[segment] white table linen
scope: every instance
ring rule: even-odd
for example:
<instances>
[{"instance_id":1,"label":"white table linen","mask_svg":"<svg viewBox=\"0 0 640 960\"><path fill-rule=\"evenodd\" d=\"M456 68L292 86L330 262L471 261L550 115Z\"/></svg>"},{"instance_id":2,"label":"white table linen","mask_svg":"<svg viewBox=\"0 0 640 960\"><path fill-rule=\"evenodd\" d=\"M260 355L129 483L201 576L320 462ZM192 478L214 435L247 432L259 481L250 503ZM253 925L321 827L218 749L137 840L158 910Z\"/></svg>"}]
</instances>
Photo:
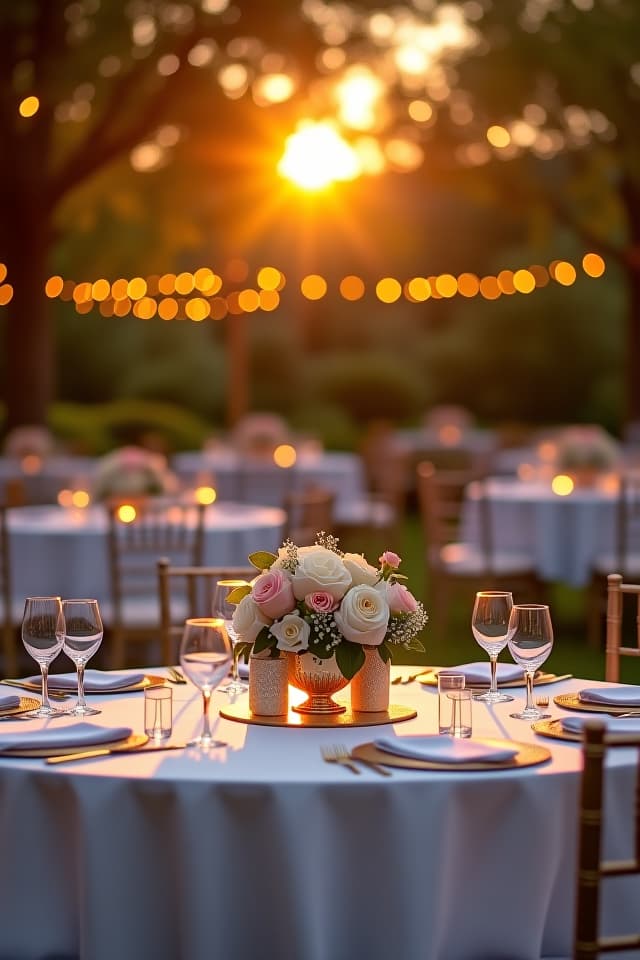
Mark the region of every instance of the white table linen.
<instances>
[{"instance_id":1,"label":"white table linen","mask_svg":"<svg viewBox=\"0 0 640 960\"><path fill-rule=\"evenodd\" d=\"M110 597L108 562L107 517L104 507L94 506L83 510L67 509L53 505L10 509L8 514L12 568L13 614L17 623L23 615L24 597L57 594L66 597L94 597L102 604L108 604ZM285 515L281 509L233 503L217 503L207 507L203 563L215 565L246 565L248 554L257 549L276 550L281 541Z\"/></svg>"},{"instance_id":2,"label":"white table linen","mask_svg":"<svg viewBox=\"0 0 640 960\"><path fill-rule=\"evenodd\" d=\"M579 743L538 739L527 723L509 718L513 704L473 705L474 736L544 743L553 756L546 764L518 770L432 772L397 769L386 779L363 767L359 776L321 759L320 746L340 740L350 747L379 737L423 735L437 730L437 691L415 683L392 688L392 701L417 707L417 719L395 725L339 729L284 729L218 720L214 733L231 745L204 757L192 749L155 754L119 755L49 767L42 761L0 757L0 847L6 869L0 870L1 956L23 960L57 956L110 960L114 957L152 957L156 960L279 957L289 960L385 960L396 956L409 960L529 960L570 954L581 752ZM634 774L635 755L630 749L613 757L609 787L607 853L623 857L627 835L623 819ZM174 685L174 740L183 742L199 730L201 701L195 688ZM101 722L143 728L143 694L100 696ZM636 918L640 883L632 880L604 895L605 927L618 920L623 928ZM584 689L584 679L557 683L557 693ZM213 709L228 700L217 692Z\"/></svg>"}]
</instances>

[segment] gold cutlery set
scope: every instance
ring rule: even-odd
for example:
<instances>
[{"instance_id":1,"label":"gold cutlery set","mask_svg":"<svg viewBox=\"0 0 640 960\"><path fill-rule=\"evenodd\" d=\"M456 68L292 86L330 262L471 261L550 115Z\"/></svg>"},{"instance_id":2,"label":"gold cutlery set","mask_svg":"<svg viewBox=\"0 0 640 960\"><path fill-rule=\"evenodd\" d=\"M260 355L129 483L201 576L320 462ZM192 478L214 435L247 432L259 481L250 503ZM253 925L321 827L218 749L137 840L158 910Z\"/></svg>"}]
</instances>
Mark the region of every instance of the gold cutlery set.
<instances>
[{"instance_id":1,"label":"gold cutlery set","mask_svg":"<svg viewBox=\"0 0 640 960\"><path fill-rule=\"evenodd\" d=\"M364 766L374 771L380 775L388 777L392 775L390 771L373 761L353 757L346 746L339 744L335 744L330 746L326 745L321 747L321 754L325 762L336 763L345 767L358 776L361 772L355 763L360 763Z\"/></svg>"}]
</instances>

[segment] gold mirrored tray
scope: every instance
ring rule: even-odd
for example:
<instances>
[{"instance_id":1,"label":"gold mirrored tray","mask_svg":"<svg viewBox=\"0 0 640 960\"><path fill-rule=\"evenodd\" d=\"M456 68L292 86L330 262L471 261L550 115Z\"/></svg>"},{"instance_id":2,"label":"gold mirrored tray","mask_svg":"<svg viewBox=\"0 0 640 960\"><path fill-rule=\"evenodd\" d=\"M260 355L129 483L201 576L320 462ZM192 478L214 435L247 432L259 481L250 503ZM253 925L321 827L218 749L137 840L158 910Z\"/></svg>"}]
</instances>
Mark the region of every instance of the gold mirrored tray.
<instances>
[{"instance_id":1,"label":"gold mirrored tray","mask_svg":"<svg viewBox=\"0 0 640 960\"><path fill-rule=\"evenodd\" d=\"M344 712L336 714L300 714L290 709L286 715L272 716L254 715L249 708L248 701L245 697L243 702L228 705L220 709L220 716L230 720L252 724L283 727L325 727L338 728L368 726L395 723L415 718L418 712L403 705L390 704L388 710L383 712L358 712L352 710L350 704L341 702L347 708ZM337 697L336 702L341 703Z\"/></svg>"}]
</instances>

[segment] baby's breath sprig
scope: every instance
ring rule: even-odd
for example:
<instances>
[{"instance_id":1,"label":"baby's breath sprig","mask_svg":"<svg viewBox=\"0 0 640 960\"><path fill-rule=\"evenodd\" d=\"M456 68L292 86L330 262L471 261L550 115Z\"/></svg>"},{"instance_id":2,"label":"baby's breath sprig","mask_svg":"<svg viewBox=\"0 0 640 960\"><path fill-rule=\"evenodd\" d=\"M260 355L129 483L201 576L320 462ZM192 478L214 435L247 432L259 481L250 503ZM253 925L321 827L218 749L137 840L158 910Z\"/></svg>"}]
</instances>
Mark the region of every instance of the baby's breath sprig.
<instances>
[{"instance_id":1,"label":"baby's breath sprig","mask_svg":"<svg viewBox=\"0 0 640 960\"><path fill-rule=\"evenodd\" d=\"M281 561L282 567L292 573L295 572L298 562L297 551L298 549L296 544L290 539L286 539L282 545L285 552L285 554Z\"/></svg>"},{"instance_id":2,"label":"baby's breath sprig","mask_svg":"<svg viewBox=\"0 0 640 960\"><path fill-rule=\"evenodd\" d=\"M385 640L393 644L404 645L407 649L414 639L426 625L429 618L422 604L418 603L417 609L411 613L393 616L390 619ZM411 649L424 649L419 641L415 641Z\"/></svg>"},{"instance_id":3,"label":"baby's breath sprig","mask_svg":"<svg viewBox=\"0 0 640 960\"><path fill-rule=\"evenodd\" d=\"M332 649L338 646L343 638L335 622L333 613L327 612L311 612L307 614L306 619L310 626L313 638L312 647L322 647L326 653L330 653Z\"/></svg>"},{"instance_id":4,"label":"baby's breath sprig","mask_svg":"<svg viewBox=\"0 0 640 960\"><path fill-rule=\"evenodd\" d=\"M319 531L316 537L316 545L321 546L335 553L340 556L344 555L343 551L339 548L339 538L335 537L334 535L325 533L325 531Z\"/></svg>"}]
</instances>

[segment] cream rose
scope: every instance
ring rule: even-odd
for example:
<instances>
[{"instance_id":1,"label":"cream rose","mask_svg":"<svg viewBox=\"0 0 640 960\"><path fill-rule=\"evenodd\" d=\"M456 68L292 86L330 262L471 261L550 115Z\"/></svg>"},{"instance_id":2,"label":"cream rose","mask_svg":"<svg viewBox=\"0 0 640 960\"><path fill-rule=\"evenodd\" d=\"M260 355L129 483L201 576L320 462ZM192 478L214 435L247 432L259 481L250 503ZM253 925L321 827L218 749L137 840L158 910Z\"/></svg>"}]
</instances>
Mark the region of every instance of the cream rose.
<instances>
[{"instance_id":1,"label":"cream rose","mask_svg":"<svg viewBox=\"0 0 640 960\"><path fill-rule=\"evenodd\" d=\"M345 566L352 578L352 585L364 584L373 585L378 581L380 575L379 571L368 562L362 554L349 553L345 553L342 559Z\"/></svg>"},{"instance_id":2,"label":"cream rose","mask_svg":"<svg viewBox=\"0 0 640 960\"><path fill-rule=\"evenodd\" d=\"M235 609L232 619L232 627L240 640L253 643L262 629L266 626L270 625L271 621L262 611L251 595L247 594L240 602Z\"/></svg>"},{"instance_id":3,"label":"cream rose","mask_svg":"<svg viewBox=\"0 0 640 960\"><path fill-rule=\"evenodd\" d=\"M310 626L296 613L288 614L280 620L273 623L269 631L275 636L277 641L276 645L278 649L290 652L295 652L307 649L310 635Z\"/></svg>"},{"instance_id":4,"label":"cream rose","mask_svg":"<svg viewBox=\"0 0 640 960\"><path fill-rule=\"evenodd\" d=\"M327 548L315 545L298 548L298 564L292 578L294 594L297 600L302 600L306 595L320 591L330 593L336 600L340 600L345 594L352 582L351 575L345 566L340 556Z\"/></svg>"},{"instance_id":5,"label":"cream rose","mask_svg":"<svg viewBox=\"0 0 640 960\"><path fill-rule=\"evenodd\" d=\"M384 592L369 585L362 584L354 587L344 596L339 609L335 611L334 618L340 632L349 641L369 646L376 646L382 643L387 630L389 618L389 609Z\"/></svg>"}]
</instances>

